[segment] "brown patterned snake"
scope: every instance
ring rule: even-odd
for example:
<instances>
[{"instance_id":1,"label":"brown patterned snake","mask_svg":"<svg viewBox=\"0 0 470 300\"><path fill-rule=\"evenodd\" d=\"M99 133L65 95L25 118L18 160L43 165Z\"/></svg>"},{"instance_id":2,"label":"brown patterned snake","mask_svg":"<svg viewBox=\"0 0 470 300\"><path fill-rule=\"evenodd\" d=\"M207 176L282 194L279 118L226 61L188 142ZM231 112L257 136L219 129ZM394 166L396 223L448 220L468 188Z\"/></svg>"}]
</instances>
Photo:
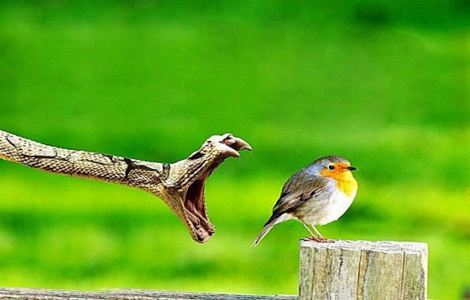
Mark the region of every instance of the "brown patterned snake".
<instances>
[{"instance_id":1,"label":"brown patterned snake","mask_svg":"<svg viewBox=\"0 0 470 300\"><path fill-rule=\"evenodd\" d=\"M57 173L80 177L84 177L123 184L149 192L161 198L184 223L195 241L202 243L208 240L215 231L214 227L210 222L207 215L204 192L205 180L224 159L230 156L239 157L239 150L251 150L251 146L241 139L229 134L215 135L206 140L202 147L185 159L171 164L142 161L118 156L58 148L35 142L0 130L0 158L47 171Z\"/></svg>"}]
</instances>

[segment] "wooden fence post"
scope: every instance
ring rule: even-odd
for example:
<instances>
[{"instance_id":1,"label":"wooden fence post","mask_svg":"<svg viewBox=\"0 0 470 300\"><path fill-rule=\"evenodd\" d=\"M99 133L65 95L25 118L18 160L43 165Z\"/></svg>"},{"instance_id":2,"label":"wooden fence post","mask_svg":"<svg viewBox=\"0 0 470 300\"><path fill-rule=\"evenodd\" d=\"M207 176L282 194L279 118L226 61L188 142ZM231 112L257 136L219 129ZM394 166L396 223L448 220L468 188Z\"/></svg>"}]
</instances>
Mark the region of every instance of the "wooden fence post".
<instances>
[{"instance_id":1,"label":"wooden fence post","mask_svg":"<svg viewBox=\"0 0 470 300\"><path fill-rule=\"evenodd\" d=\"M299 296L269 296L199 293L164 292L156 291L122 290L95 292L0 288L0 299L31 299L54 300L88 299L99 300L109 299L132 300L139 299L154 300L161 299L168 300L172 299L237 300L270 300L321 299L350 300L358 299L363 300L404 300L415 299L422 300L426 299L427 284L427 245L423 243L390 242L346 241L337 241L333 243L319 243L311 241L302 241L300 252Z\"/></svg>"},{"instance_id":2,"label":"wooden fence post","mask_svg":"<svg viewBox=\"0 0 470 300\"><path fill-rule=\"evenodd\" d=\"M422 243L392 242L344 241L336 241L332 243L321 243L310 241L301 241L299 285L299 299L354 299L373 300L377 299L390 300L426 299L427 285L427 244Z\"/></svg>"}]
</instances>

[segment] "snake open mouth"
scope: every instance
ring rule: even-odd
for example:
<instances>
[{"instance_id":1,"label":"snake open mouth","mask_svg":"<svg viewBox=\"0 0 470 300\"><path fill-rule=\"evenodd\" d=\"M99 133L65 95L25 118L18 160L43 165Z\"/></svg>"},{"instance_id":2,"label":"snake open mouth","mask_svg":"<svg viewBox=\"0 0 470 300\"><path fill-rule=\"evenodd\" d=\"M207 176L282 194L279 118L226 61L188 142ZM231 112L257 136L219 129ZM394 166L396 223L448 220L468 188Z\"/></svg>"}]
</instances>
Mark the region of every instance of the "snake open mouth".
<instances>
[{"instance_id":1,"label":"snake open mouth","mask_svg":"<svg viewBox=\"0 0 470 300\"><path fill-rule=\"evenodd\" d=\"M215 231L214 226L210 222L208 218L206 209L204 192L205 182L207 176L203 176L203 177L197 180L192 184L190 186L187 191L183 202L184 208L184 212L190 225L192 231L193 237L199 242L203 242L207 240Z\"/></svg>"},{"instance_id":2,"label":"snake open mouth","mask_svg":"<svg viewBox=\"0 0 470 300\"><path fill-rule=\"evenodd\" d=\"M201 243L205 242L214 234L215 230L214 226L210 222L207 213L205 199L205 182L212 172L222 163L224 159L230 156L239 157L238 151L243 150L252 150L251 146L241 139L236 138L229 134L222 136L218 136L217 140L208 140L210 149L216 149L220 155L213 159L199 175L189 186L183 198L183 210L192 233L193 239ZM202 159L206 152L204 147L189 158L192 159Z\"/></svg>"}]
</instances>

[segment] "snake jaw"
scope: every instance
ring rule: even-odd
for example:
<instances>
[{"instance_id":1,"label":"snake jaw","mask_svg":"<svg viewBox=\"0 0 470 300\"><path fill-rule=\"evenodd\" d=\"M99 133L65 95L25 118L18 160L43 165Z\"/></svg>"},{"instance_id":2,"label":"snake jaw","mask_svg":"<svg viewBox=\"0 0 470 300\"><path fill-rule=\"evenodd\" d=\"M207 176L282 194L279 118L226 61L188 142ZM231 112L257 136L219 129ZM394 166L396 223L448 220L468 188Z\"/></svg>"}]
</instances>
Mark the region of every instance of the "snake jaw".
<instances>
[{"instance_id":1,"label":"snake jaw","mask_svg":"<svg viewBox=\"0 0 470 300\"><path fill-rule=\"evenodd\" d=\"M252 147L245 141L230 134L210 136L200 149L192 154L186 161L191 161L194 171L192 178L187 184L187 188L183 192L181 196L181 200L183 219L187 226L193 239L200 243L204 243L212 236L215 231L214 226L210 223L206 208L205 195L205 181L218 166L228 157L240 157L239 150L252 150Z\"/></svg>"},{"instance_id":2,"label":"snake jaw","mask_svg":"<svg viewBox=\"0 0 470 300\"><path fill-rule=\"evenodd\" d=\"M223 135L215 135L208 138L205 142L200 149L190 155L188 159L196 159L207 153L213 153L217 156L219 156L222 158L231 157L235 157L237 158L241 156L238 151L243 150L247 150L251 152L252 148L247 142L240 138L235 137L231 134L228 133Z\"/></svg>"},{"instance_id":3,"label":"snake jaw","mask_svg":"<svg viewBox=\"0 0 470 300\"><path fill-rule=\"evenodd\" d=\"M218 151L225 155L238 158L240 155L238 151L241 150L246 150L251 151L252 147L245 141L232 135L227 133L221 136L212 136L208 141L212 143Z\"/></svg>"}]
</instances>

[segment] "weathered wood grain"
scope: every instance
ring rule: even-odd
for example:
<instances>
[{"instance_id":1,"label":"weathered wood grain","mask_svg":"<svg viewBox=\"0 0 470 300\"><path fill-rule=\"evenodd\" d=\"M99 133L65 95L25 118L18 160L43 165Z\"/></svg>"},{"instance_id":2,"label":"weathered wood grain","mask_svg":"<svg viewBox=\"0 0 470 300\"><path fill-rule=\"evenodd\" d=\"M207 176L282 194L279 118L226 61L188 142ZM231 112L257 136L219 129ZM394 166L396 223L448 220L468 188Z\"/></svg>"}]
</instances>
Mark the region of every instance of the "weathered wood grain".
<instances>
[{"instance_id":1,"label":"weathered wood grain","mask_svg":"<svg viewBox=\"0 0 470 300\"><path fill-rule=\"evenodd\" d=\"M312 241L301 241L299 285L299 299L358 299L371 300L376 299L391 300L426 299L427 279L427 245L422 243L349 241L337 241L333 243L319 243Z\"/></svg>"},{"instance_id":2,"label":"weathered wood grain","mask_svg":"<svg viewBox=\"0 0 470 300\"><path fill-rule=\"evenodd\" d=\"M0 288L0 299L73 300L89 299L94 300L106 299L127 300L141 299L146 300L165 299L170 300L174 299L233 300L267 300L271 299L286 300L300 299L371 300L379 299L384 300L397 300L426 299L427 285L427 245L422 243L391 242L337 241L333 243L319 243L311 241L302 241L300 251L299 288L299 297L279 295L268 296L203 293L164 292L143 290L118 290L99 292L65 291L59 290L23 289Z\"/></svg>"},{"instance_id":3,"label":"weathered wood grain","mask_svg":"<svg viewBox=\"0 0 470 300\"><path fill-rule=\"evenodd\" d=\"M224 300L291 300L298 298L295 296L280 296L282 295L272 296L242 295L226 294L192 293L166 292L143 290L116 290L100 292L67 291L63 290L24 289L0 288L0 299L15 299L50 300L82 300L86 299L93 300L114 299L119 300L164 300L187 299L215 300L217 299Z\"/></svg>"}]
</instances>

